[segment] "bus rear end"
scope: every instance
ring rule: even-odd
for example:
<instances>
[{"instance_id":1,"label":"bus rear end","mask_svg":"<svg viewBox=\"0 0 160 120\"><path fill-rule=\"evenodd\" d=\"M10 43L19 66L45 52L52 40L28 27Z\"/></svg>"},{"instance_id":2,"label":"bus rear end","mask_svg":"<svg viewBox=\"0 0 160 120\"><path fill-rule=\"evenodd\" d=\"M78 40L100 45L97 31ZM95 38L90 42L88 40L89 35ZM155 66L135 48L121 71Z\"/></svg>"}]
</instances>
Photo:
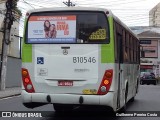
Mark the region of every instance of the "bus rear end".
<instances>
[{"instance_id":1,"label":"bus rear end","mask_svg":"<svg viewBox=\"0 0 160 120\"><path fill-rule=\"evenodd\" d=\"M26 107L33 108L40 105L45 104L54 104L55 110L60 110L61 106L68 105L72 106L75 105L105 105L112 106L113 97L114 95L110 92L110 88L113 77L113 70L111 66L103 63L103 59L108 55L103 52L109 51L107 46L110 42L109 37L109 24L107 16L105 11L87 10L61 10L59 11L41 11L31 12L27 14L27 19L25 33L24 38L22 60L22 79L23 83L22 88L22 93L23 103Z\"/></svg>"}]
</instances>

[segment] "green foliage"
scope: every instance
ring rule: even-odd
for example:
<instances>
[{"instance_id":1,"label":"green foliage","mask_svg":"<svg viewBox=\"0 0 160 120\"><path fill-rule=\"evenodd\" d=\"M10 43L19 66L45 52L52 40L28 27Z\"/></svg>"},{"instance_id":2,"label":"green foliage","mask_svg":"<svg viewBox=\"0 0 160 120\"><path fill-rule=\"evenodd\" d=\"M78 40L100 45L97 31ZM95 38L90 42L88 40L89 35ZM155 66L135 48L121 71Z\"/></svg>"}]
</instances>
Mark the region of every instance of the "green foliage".
<instances>
[{"instance_id":1,"label":"green foliage","mask_svg":"<svg viewBox=\"0 0 160 120\"><path fill-rule=\"evenodd\" d=\"M19 18L22 16L22 12L21 11L17 6L17 4L19 0L12 0L12 2L13 10L18 14Z\"/></svg>"}]
</instances>

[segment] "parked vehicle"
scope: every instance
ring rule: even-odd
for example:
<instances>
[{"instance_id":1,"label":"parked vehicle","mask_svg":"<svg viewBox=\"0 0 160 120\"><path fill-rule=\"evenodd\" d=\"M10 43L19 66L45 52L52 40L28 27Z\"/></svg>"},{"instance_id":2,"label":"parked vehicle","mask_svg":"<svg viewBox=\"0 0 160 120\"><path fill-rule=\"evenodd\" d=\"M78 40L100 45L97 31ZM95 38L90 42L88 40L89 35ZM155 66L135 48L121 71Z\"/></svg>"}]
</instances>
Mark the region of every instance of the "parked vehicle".
<instances>
[{"instance_id":1,"label":"parked vehicle","mask_svg":"<svg viewBox=\"0 0 160 120\"><path fill-rule=\"evenodd\" d=\"M141 76L140 83L141 85L145 84L150 85L148 84L152 84L156 85L157 83L157 79L155 78L155 74L151 72L141 72Z\"/></svg>"}]
</instances>

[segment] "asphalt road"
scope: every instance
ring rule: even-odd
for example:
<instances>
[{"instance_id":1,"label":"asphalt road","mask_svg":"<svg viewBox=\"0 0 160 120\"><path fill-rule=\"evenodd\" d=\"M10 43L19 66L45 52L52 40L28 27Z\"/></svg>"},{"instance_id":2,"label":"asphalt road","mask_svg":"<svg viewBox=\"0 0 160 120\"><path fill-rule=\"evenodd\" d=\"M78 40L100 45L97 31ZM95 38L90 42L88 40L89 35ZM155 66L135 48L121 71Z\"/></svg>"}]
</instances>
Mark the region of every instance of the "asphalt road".
<instances>
[{"instance_id":1,"label":"asphalt road","mask_svg":"<svg viewBox=\"0 0 160 120\"><path fill-rule=\"evenodd\" d=\"M102 112L98 112L101 110L99 108L95 107L87 107L82 109L85 109L85 112L81 112L81 110L82 108L69 113L61 114L57 114L55 113L52 105L47 105L40 107L32 109L25 108L22 104L21 101L21 96L16 96L18 97L9 98L0 100L0 111L18 111L22 112L29 111L37 111L35 112L42 111L48 111L50 112L45 112L46 117L40 118L41 117L35 118L16 118L18 117L12 118L0 118L0 120L86 120L84 119L91 120L115 120L159 120L160 118L160 117L110 117ZM160 87L159 85L153 86L155 85L141 85L139 89L139 92L135 98L135 101L132 103L128 103L127 106L127 111L133 111L131 112L132 114L135 113L139 114L146 113L153 113L158 114L156 111L159 111L159 115L160 115ZM92 112L88 112L91 110L92 108ZM143 112L146 111L148 112Z\"/></svg>"}]
</instances>

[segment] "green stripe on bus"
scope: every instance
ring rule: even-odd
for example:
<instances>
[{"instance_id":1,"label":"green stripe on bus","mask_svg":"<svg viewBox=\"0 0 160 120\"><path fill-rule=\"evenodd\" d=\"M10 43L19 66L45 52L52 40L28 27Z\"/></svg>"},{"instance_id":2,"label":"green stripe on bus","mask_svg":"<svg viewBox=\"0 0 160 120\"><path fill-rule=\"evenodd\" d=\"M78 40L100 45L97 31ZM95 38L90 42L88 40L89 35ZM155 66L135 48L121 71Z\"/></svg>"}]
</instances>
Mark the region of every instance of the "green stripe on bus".
<instances>
[{"instance_id":1,"label":"green stripe on bus","mask_svg":"<svg viewBox=\"0 0 160 120\"><path fill-rule=\"evenodd\" d=\"M23 43L22 54L22 62L32 62L32 45Z\"/></svg>"},{"instance_id":2,"label":"green stripe on bus","mask_svg":"<svg viewBox=\"0 0 160 120\"><path fill-rule=\"evenodd\" d=\"M101 47L101 63L113 63L114 61L114 46L113 48L114 44L114 37L113 22L113 17L109 17L108 19L109 21L110 35L110 44L102 44Z\"/></svg>"},{"instance_id":3,"label":"green stripe on bus","mask_svg":"<svg viewBox=\"0 0 160 120\"><path fill-rule=\"evenodd\" d=\"M24 32L23 39L22 52L22 62L25 62L23 63L27 62L30 63L28 62L32 62L32 45L30 44L25 44L25 39L26 41L25 36L25 30ZM28 20L25 20L24 25L25 23L24 27L24 31L26 27L26 21Z\"/></svg>"}]
</instances>

